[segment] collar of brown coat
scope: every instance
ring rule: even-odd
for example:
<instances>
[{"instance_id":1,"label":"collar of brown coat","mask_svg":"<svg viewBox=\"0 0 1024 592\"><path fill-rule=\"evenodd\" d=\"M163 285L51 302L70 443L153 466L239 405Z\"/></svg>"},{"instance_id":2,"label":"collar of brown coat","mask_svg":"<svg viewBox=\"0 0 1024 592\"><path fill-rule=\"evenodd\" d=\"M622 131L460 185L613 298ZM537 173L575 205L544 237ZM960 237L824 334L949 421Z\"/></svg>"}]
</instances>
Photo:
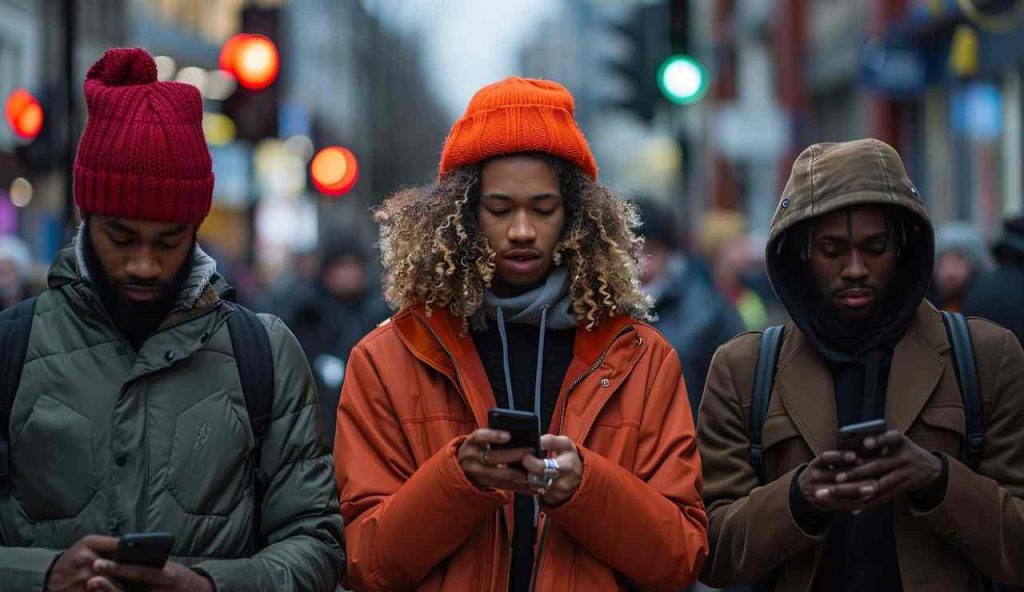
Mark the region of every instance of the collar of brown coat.
<instances>
[{"instance_id":1,"label":"collar of brown coat","mask_svg":"<svg viewBox=\"0 0 1024 592\"><path fill-rule=\"evenodd\" d=\"M819 355L809 344L802 333L790 322L787 327L787 337L783 345L776 377L775 392L780 398L788 415L816 456L834 447L838 428L832 376ZM898 342L895 349L887 388L886 415L890 429L906 432L919 414L936 387L944 371L946 363L943 355L950 347L940 313L925 300L919 307L910 327Z\"/></svg>"}]
</instances>

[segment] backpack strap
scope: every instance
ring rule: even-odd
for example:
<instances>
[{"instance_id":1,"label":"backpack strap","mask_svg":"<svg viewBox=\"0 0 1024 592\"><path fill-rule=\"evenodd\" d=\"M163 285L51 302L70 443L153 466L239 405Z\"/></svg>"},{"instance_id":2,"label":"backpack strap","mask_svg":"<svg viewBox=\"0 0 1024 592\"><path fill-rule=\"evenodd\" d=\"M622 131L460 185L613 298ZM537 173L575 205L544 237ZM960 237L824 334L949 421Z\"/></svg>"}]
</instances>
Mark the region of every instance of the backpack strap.
<instances>
[{"instance_id":1,"label":"backpack strap","mask_svg":"<svg viewBox=\"0 0 1024 592\"><path fill-rule=\"evenodd\" d=\"M769 327L765 330L761 338L751 397L751 406L748 418L750 446L749 450L750 462L762 484L765 480L763 448L762 443L762 433L770 401L777 363L783 340L785 329L783 325Z\"/></svg>"},{"instance_id":2,"label":"backpack strap","mask_svg":"<svg viewBox=\"0 0 1024 592\"><path fill-rule=\"evenodd\" d=\"M263 446L270 424L274 394L273 354L265 325L254 312L238 304L232 304L233 311L228 315L227 322L231 341L251 428L256 439L252 462L254 485L254 531L257 537L256 548L263 548L263 538L260 532L262 520L262 502L269 479L262 467L261 459Z\"/></svg>"},{"instance_id":3,"label":"backpack strap","mask_svg":"<svg viewBox=\"0 0 1024 592\"><path fill-rule=\"evenodd\" d=\"M978 380L972 340L968 324L963 314L941 311L952 348L954 367L965 409L966 439L966 460L970 468L976 472L984 455L986 445L985 437L986 423Z\"/></svg>"},{"instance_id":4,"label":"backpack strap","mask_svg":"<svg viewBox=\"0 0 1024 592\"><path fill-rule=\"evenodd\" d=\"M0 313L0 493L6 494L9 490L10 480L9 438L11 413L19 385L31 331L36 301L36 298L30 298Z\"/></svg>"}]
</instances>

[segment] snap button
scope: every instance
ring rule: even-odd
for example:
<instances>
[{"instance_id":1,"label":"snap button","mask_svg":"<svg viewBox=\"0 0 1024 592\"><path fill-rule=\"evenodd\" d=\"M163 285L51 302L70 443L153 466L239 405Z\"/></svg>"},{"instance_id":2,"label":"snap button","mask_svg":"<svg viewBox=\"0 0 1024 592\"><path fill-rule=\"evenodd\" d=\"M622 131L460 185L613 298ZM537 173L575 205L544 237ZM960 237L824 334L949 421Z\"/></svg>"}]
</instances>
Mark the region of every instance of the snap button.
<instances>
[{"instance_id":1,"label":"snap button","mask_svg":"<svg viewBox=\"0 0 1024 592\"><path fill-rule=\"evenodd\" d=\"M175 358L175 354L173 350L168 350L165 354L165 356L164 356L167 361L171 361Z\"/></svg>"},{"instance_id":2,"label":"snap button","mask_svg":"<svg viewBox=\"0 0 1024 592\"><path fill-rule=\"evenodd\" d=\"M603 378L602 380L601 378L600 384L603 388L607 388L611 385L611 381L607 378Z\"/></svg>"},{"instance_id":3,"label":"snap button","mask_svg":"<svg viewBox=\"0 0 1024 592\"><path fill-rule=\"evenodd\" d=\"M125 466L126 462L126 455L122 453L116 456L115 461L117 465L117 466L121 467Z\"/></svg>"},{"instance_id":4,"label":"snap button","mask_svg":"<svg viewBox=\"0 0 1024 592\"><path fill-rule=\"evenodd\" d=\"M126 348L122 345L118 345L116 348L116 353L119 355L124 355L126 352Z\"/></svg>"}]
</instances>

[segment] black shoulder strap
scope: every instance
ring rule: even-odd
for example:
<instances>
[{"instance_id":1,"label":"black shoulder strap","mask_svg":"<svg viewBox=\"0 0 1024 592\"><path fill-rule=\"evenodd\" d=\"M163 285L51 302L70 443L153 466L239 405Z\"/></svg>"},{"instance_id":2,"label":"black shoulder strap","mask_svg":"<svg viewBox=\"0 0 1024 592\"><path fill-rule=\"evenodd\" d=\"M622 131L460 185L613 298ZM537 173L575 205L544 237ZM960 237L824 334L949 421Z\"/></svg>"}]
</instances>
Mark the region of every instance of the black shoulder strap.
<instances>
[{"instance_id":1,"label":"black shoulder strap","mask_svg":"<svg viewBox=\"0 0 1024 592\"><path fill-rule=\"evenodd\" d=\"M36 302L36 298L30 298L0 313L0 492L7 493L9 484L9 441L10 417L20 380L29 341Z\"/></svg>"},{"instance_id":2,"label":"black shoulder strap","mask_svg":"<svg viewBox=\"0 0 1024 592\"><path fill-rule=\"evenodd\" d=\"M762 432L766 417L772 391L777 363L784 335L784 325L768 327L764 332L761 339L754 379L749 417L750 462L762 484L764 481L764 464L762 440Z\"/></svg>"},{"instance_id":3,"label":"black shoulder strap","mask_svg":"<svg viewBox=\"0 0 1024 592\"><path fill-rule=\"evenodd\" d=\"M972 340L966 319L963 314L941 311L952 348L955 370L965 409L966 437L966 461L973 471L978 469L986 447L985 437L986 423L978 380Z\"/></svg>"},{"instance_id":4,"label":"black shoulder strap","mask_svg":"<svg viewBox=\"0 0 1024 592\"><path fill-rule=\"evenodd\" d=\"M254 531L256 535L256 548L262 548L263 539L260 533L263 495L269 479L263 470L261 461L263 444L270 424L274 394L273 355L265 326L255 313L238 304L232 304L233 312L228 316L227 323L251 427L255 437L255 448L253 456L253 470L255 501Z\"/></svg>"}]
</instances>

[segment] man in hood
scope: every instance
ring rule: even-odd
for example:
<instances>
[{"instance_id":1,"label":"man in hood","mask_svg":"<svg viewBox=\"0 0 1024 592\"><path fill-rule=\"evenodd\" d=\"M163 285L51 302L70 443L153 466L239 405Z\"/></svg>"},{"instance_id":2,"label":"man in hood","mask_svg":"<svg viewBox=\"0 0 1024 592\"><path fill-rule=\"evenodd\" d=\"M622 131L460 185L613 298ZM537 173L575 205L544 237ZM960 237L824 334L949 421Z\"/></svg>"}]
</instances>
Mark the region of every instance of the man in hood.
<instances>
[{"instance_id":1,"label":"man in hood","mask_svg":"<svg viewBox=\"0 0 1024 592\"><path fill-rule=\"evenodd\" d=\"M986 578L1009 583L1024 583L1024 578L1024 448L1018 430L1024 417L1024 354L1011 332L977 318L969 321L987 418L987 448L976 473L966 466L962 454L965 416L947 332L940 314L924 298L934 264L933 230L921 199L893 148L877 140L859 141L811 146L798 157L773 219L767 247L767 265L772 284L793 319L785 329L762 436L764 460L763 483L749 461L748 415L761 335L743 334L721 348L713 360L700 413L699 442L704 463L705 499L709 509L711 552L701 579L714 586L759 581L769 589L800 591L893 590L968 591ZM838 451L838 427L884 417L889 431Z\"/></svg>"}]
</instances>

